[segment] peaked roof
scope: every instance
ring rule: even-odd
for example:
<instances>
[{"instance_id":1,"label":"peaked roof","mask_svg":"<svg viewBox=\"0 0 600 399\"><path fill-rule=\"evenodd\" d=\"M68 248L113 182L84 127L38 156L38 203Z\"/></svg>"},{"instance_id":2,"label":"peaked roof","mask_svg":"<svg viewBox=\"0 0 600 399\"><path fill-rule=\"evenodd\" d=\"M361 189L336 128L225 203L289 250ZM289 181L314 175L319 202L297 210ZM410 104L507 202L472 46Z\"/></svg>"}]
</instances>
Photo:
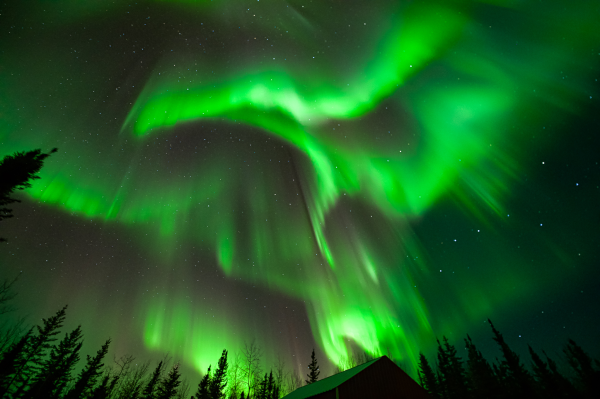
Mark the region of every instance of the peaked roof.
<instances>
[{"instance_id":1,"label":"peaked roof","mask_svg":"<svg viewBox=\"0 0 600 399\"><path fill-rule=\"evenodd\" d=\"M375 359L339 373L318 381L314 383L306 385L297 389L284 397L284 399L302 399L311 397L334 389L377 361L385 357L384 355L382 357Z\"/></svg>"}]
</instances>

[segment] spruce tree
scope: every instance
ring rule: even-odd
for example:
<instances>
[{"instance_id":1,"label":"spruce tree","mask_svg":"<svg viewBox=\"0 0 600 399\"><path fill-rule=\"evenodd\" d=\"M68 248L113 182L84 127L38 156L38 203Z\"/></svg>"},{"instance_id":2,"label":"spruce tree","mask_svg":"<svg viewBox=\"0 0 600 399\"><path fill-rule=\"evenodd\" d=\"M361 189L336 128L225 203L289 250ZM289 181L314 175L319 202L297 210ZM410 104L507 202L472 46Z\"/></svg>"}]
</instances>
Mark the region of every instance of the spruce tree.
<instances>
[{"instance_id":1,"label":"spruce tree","mask_svg":"<svg viewBox=\"0 0 600 399\"><path fill-rule=\"evenodd\" d=\"M567 344L565 347L564 352L567 357L567 361L576 374L578 381L582 387L584 395L591 398L600 398L600 370L594 368L592 358L578 345L571 339L569 339Z\"/></svg>"},{"instance_id":2,"label":"spruce tree","mask_svg":"<svg viewBox=\"0 0 600 399\"><path fill-rule=\"evenodd\" d=\"M445 354L447 365L446 369L449 398L454 399L469 397L469 389L462 360L457 354L457 351L454 345L450 345L448 339L444 336L443 338L444 342L442 350Z\"/></svg>"},{"instance_id":3,"label":"spruce tree","mask_svg":"<svg viewBox=\"0 0 600 399\"><path fill-rule=\"evenodd\" d=\"M441 398L438 382L436 376L427 359L422 352L419 355L419 368L418 372L421 386L435 398Z\"/></svg>"},{"instance_id":4,"label":"spruce tree","mask_svg":"<svg viewBox=\"0 0 600 399\"><path fill-rule=\"evenodd\" d=\"M43 361L41 369L38 373L32 380L31 386L24 396L26 399L45 398L50 399L60 397L66 387L71 380L71 373L80 358L79 353L82 346L82 338L81 325L74 330L66 334L64 339L55 347L51 349L49 358Z\"/></svg>"},{"instance_id":5,"label":"spruce tree","mask_svg":"<svg viewBox=\"0 0 600 399\"><path fill-rule=\"evenodd\" d=\"M228 367L227 358L228 350L223 350L222 354L218 362L218 366L213 376L210 381L209 385L210 399L221 399L225 397L225 390L227 383L227 371Z\"/></svg>"},{"instance_id":6,"label":"spruce tree","mask_svg":"<svg viewBox=\"0 0 600 399\"><path fill-rule=\"evenodd\" d=\"M112 377L110 385L108 387L107 397L110 397L113 392L114 392L121 379L121 375L117 375ZM133 399L135 398L130 398Z\"/></svg>"},{"instance_id":7,"label":"spruce tree","mask_svg":"<svg viewBox=\"0 0 600 399\"><path fill-rule=\"evenodd\" d=\"M152 376L142 392L143 399L155 399L155 392L158 386L163 367L163 362L161 361L155 369Z\"/></svg>"},{"instance_id":8,"label":"spruce tree","mask_svg":"<svg viewBox=\"0 0 600 399\"><path fill-rule=\"evenodd\" d=\"M447 355L442 346L438 338L437 341L438 345L437 358L438 358L437 365L438 372L437 377L439 388L441 398L450 398L450 383L449 379L450 375L450 362Z\"/></svg>"},{"instance_id":9,"label":"spruce tree","mask_svg":"<svg viewBox=\"0 0 600 399\"><path fill-rule=\"evenodd\" d=\"M84 397L95 388L94 387L98 378L102 373L102 369L103 365L102 360L106 356L111 341L109 338L98 351L94 357L87 356L87 363L79 374L79 375L72 389L66 394L65 399L74 399Z\"/></svg>"},{"instance_id":10,"label":"spruce tree","mask_svg":"<svg viewBox=\"0 0 600 399\"><path fill-rule=\"evenodd\" d=\"M156 396L157 399L170 399L174 397L177 392L177 388L181 383L180 378L181 376L179 372L179 364L175 364L165 379L161 383L159 386L157 395Z\"/></svg>"},{"instance_id":11,"label":"spruce tree","mask_svg":"<svg viewBox=\"0 0 600 399\"><path fill-rule=\"evenodd\" d=\"M100 383L97 387L93 388L91 395L88 397L91 399L109 399L115 387L119 380L119 375L111 376L110 372L104 375Z\"/></svg>"},{"instance_id":12,"label":"spruce tree","mask_svg":"<svg viewBox=\"0 0 600 399\"><path fill-rule=\"evenodd\" d=\"M210 393L209 388L211 380L211 366L209 366L208 370L204 377L201 380L198 386L198 389L196 394L195 395L195 399L210 399Z\"/></svg>"},{"instance_id":13,"label":"spruce tree","mask_svg":"<svg viewBox=\"0 0 600 399\"><path fill-rule=\"evenodd\" d=\"M90 399L106 399L108 394L108 390L110 378L110 374L108 373L103 376L99 385L93 388L90 395L89 396Z\"/></svg>"},{"instance_id":14,"label":"spruce tree","mask_svg":"<svg viewBox=\"0 0 600 399\"><path fill-rule=\"evenodd\" d=\"M508 385L507 380L508 382L507 370L505 366L501 362L497 357L495 360L496 362L492 364L492 368L498 382L504 395L508 397Z\"/></svg>"},{"instance_id":15,"label":"spruce tree","mask_svg":"<svg viewBox=\"0 0 600 399\"><path fill-rule=\"evenodd\" d=\"M555 361L549 357L545 352L543 352L550 371L557 385L559 391L564 398L577 398L579 395L573 384L559 372Z\"/></svg>"},{"instance_id":16,"label":"spruce tree","mask_svg":"<svg viewBox=\"0 0 600 399\"><path fill-rule=\"evenodd\" d=\"M259 385L259 389L256 393L256 399L266 399L267 395L267 391L268 379L266 372L262 380Z\"/></svg>"},{"instance_id":17,"label":"spruce tree","mask_svg":"<svg viewBox=\"0 0 600 399\"><path fill-rule=\"evenodd\" d=\"M521 362L519 356L513 351L510 348L499 331L494 326L489 318L488 320L494 334L494 339L499 345L504 357L500 365L500 369L505 378L505 383L508 390L507 394L514 398L530 398L535 396L532 384L532 377Z\"/></svg>"},{"instance_id":18,"label":"spruce tree","mask_svg":"<svg viewBox=\"0 0 600 399\"><path fill-rule=\"evenodd\" d=\"M280 395L280 386L277 384L275 384L272 392L271 397L270 399L279 399Z\"/></svg>"},{"instance_id":19,"label":"spruce tree","mask_svg":"<svg viewBox=\"0 0 600 399\"><path fill-rule=\"evenodd\" d=\"M547 363L542 360L535 352L529 344L528 349L532 359L532 367L533 377L537 383L540 394L547 398L552 398L559 397L557 387L555 384L556 381L553 377Z\"/></svg>"},{"instance_id":20,"label":"spruce tree","mask_svg":"<svg viewBox=\"0 0 600 399\"><path fill-rule=\"evenodd\" d=\"M307 375L308 379L306 380L305 380L307 384L311 384L317 381L320 373L319 368L315 354L314 349L313 350L311 356L311 362L308 367L310 371Z\"/></svg>"},{"instance_id":21,"label":"spruce tree","mask_svg":"<svg viewBox=\"0 0 600 399\"><path fill-rule=\"evenodd\" d=\"M266 399L271 399L272 397L275 386L275 379L274 381L272 370L271 370L269 374L269 377L267 383L266 395Z\"/></svg>"},{"instance_id":22,"label":"spruce tree","mask_svg":"<svg viewBox=\"0 0 600 399\"><path fill-rule=\"evenodd\" d=\"M33 329L31 329L18 341L10 346L8 350L2 354L2 358L0 361L0 390L4 391L9 383L11 381L17 370L23 362L27 354L25 349L28 347L29 341L32 337Z\"/></svg>"},{"instance_id":23,"label":"spruce tree","mask_svg":"<svg viewBox=\"0 0 600 399\"><path fill-rule=\"evenodd\" d=\"M57 340L53 337L60 333L59 328L61 328L65 318L67 305L53 316L47 319L42 320L44 326L36 326L37 334L29 338L23 350L22 355L18 357L18 363L15 364L14 373L5 380L5 384L0 390L0 397L4 397L6 393L11 391L16 388L15 397L20 397L29 386L29 382L37 373L41 365L47 350L51 347L51 343Z\"/></svg>"},{"instance_id":24,"label":"spruce tree","mask_svg":"<svg viewBox=\"0 0 600 399\"><path fill-rule=\"evenodd\" d=\"M470 382L471 390L471 396L475 399L488 399L499 398L503 396L500 390L500 386L492 368L487 360L483 356L473 343L469 335L467 335L467 339L465 339L465 344L468 352L467 369L467 376Z\"/></svg>"},{"instance_id":25,"label":"spruce tree","mask_svg":"<svg viewBox=\"0 0 600 399\"><path fill-rule=\"evenodd\" d=\"M36 174L41 170L44 161L50 154L54 153L58 150L54 148L48 154L42 153L40 149L26 152L18 152L12 155L5 156L0 162L0 220L12 217L12 210L3 206L20 201L10 197L16 190L21 190L31 187L30 181L39 178ZM1 242L6 240L0 237Z\"/></svg>"}]
</instances>

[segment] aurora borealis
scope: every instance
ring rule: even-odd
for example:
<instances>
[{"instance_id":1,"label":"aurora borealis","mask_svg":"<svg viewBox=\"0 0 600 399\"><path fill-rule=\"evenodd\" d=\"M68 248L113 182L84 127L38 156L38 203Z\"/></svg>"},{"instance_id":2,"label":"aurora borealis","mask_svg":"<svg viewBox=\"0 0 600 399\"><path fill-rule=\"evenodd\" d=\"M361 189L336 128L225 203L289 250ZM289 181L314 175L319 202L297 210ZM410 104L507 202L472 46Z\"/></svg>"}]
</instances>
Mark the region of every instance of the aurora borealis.
<instances>
[{"instance_id":1,"label":"aurora borealis","mask_svg":"<svg viewBox=\"0 0 600 399\"><path fill-rule=\"evenodd\" d=\"M17 307L34 318L46 317L68 302L70 323L83 325L86 341L95 345L111 335L115 352L157 358L168 352L190 369L205 370L226 347L232 354L253 337L265 351L265 367L278 356L303 371L313 346L329 369L354 350L389 354L409 366L415 363L419 351L429 351L442 334L457 342L468 332L484 346L490 331L483 321L490 317L514 344L556 350L570 335L597 356L598 311L599 199L598 111L600 52L599 5L586 1L573 5L511 1L207 1L80 2L63 0L1 5L0 142L2 156L18 151L58 148L14 210L15 218L2 222L0 234L10 240L0 247L0 269L7 278L19 274Z\"/></svg>"}]
</instances>

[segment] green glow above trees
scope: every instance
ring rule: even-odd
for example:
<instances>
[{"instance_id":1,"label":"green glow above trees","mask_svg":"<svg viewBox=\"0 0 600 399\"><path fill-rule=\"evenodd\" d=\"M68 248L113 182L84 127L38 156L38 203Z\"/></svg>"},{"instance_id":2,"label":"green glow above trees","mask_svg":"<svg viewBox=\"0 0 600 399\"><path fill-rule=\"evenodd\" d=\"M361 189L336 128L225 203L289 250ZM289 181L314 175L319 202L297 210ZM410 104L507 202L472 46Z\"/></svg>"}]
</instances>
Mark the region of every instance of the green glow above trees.
<instances>
[{"instance_id":1,"label":"green glow above trees","mask_svg":"<svg viewBox=\"0 0 600 399\"><path fill-rule=\"evenodd\" d=\"M518 175L517 155L509 146L522 140L512 128L516 112L537 120L547 117L547 107L561 111L573 111L572 103L582 92L579 79L559 87L545 75L559 71L568 57L570 44L550 48L565 29L542 25L530 41L541 40L530 53L505 53L494 48L501 40L474 18L476 6L456 1L383 9L370 19L380 24L375 29L349 35L347 43L340 40L344 60L334 49L292 61L285 50L271 60L227 63L210 54L198 61L192 53L172 63L168 55L155 63L137 99L120 99L117 105L131 107L103 126L73 148L55 155L62 162L48 165L28 193L37 200L83 217L126 225L148 248L166 259L182 236L208 248L225 277L264 287L306 303L309 322L316 340L332 362L340 362L356 346L372 354L386 353L416 365L421 344L432 341L432 313L440 326L462 330L469 321L488 316L511 286L527 291L517 274L499 274L497 288L487 291L474 284L454 294L452 302L462 304L460 316L431 309L422 296L432 265L413 227L440 201L451 200L469 217L487 227L506 214L505 205ZM185 266L173 265L174 300L142 297L143 289L132 306L139 318L145 346L151 350L168 351L204 372L225 347L233 353L257 329L225 303L206 305L181 299L193 293ZM204 153L176 167L159 157L164 150L154 140L202 130L201 125L219 126L220 140ZM249 132L287 149L295 164L284 162L257 171L249 156L233 154L227 136L232 131L239 135ZM295 38L286 37L280 47L309 48L323 21L299 22L299 18L285 20ZM40 139L7 116L0 137L10 151L24 150ZM205 9L218 16L224 5L173 1L193 14ZM63 141L62 124L56 124L46 135ZM105 86L86 76L86 92ZM251 29L262 33L273 24L262 20ZM375 144L391 124L395 128L383 144ZM550 7L543 12L551 20L561 12ZM491 276L501 267L500 261L492 258ZM589 43L591 39L578 32L577 43ZM68 134L86 129L74 122ZM30 130L46 125L32 118ZM22 97L16 83L4 85ZM72 15L85 12L73 2ZM90 125L100 116L89 115ZM524 7L524 14L539 10Z\"/></svg>"}]
</instances>

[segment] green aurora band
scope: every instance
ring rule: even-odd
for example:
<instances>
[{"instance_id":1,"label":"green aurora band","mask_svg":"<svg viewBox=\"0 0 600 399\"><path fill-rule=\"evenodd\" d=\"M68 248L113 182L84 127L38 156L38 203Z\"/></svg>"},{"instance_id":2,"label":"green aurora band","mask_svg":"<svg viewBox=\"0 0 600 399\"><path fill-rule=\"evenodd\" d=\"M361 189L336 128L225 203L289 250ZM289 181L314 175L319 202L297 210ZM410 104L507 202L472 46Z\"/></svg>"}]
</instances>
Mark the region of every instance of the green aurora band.
<instances>
[{"instance_id":1,"label":"green aurora band","mask_svg":"<svg viewBox=\"0 0 600 399\"><path fill-rule=\"evenodd\" d=\"M528 113L537 119L545 106L571 112L570 100L582 93L578 82L556 88L544 75L561 67L567 47L544 47L566 32L550 31L551 21L558 18L559 10L550 7L542 12L549 22L539 22L545 39L532 54L507 57L493 50L493 37L473 18L481 4L460 2L411 3L388 12L382 9L375 13L381 24L368 49L349 70L339 71L327 54L324 68L278 60L268 65L258 62L215 73L219 66L181 59L175 73L158 75L172 59L165 57L145 85L121 126L117 142L141 169L155 170L152 180L110 164L105 178L91 179L74 167L57 168L50 162L29 193L35 199L87 217L125 224L135 231L157 224L164 263L168 263L169 251L182 236L209 247L226 277L260 285L305 302L315 339L333 363L341 363L356 347L373 354L387 353L409 364L416 364L419 352L434 339L429 312L420 290L429 272L426 253L411 227L443 198L449 198L485 227L505 215L504 204L516 179L514 156L506 146L511 140L511 114ZM217 318L203 318L213 310L189 301L182 290L134 306L142 317L143 342L149 349L173 353L202 372L217 359L222 348L240 349L240 336L251 335L247 319L228 315L224 306ZM222 135L245 128L261 132L263 140L290 147L294 160L259 176L246 171L230 171L226 145L215 144L215 150L202 161L182 167L183 175L172 176L163 171L159 159L146 160L144 148L150 140L197 128L202 123L218 127ZM456 330L488 315L495 300L475 287L455 298L465 311L439 322ZM383 115L402 127L389 133L384 146L365 145L376 134L369 131ZM224 5L188 1L176 6L201 9L218 15ZM535 87L550 101L522 97L520 86ZM7 152L37 145L31 137L15 140ZM173 280L192 277L188 270L173 270ZM503 275L500 286L513 286L516 276ZM517 7L517 2L492 2L498 7ZM522 13L539 12L522 4ZM586 27L592 21L577 21ZM591 40L582 33L581 42Z\"/></svg>"}]
</instances>

